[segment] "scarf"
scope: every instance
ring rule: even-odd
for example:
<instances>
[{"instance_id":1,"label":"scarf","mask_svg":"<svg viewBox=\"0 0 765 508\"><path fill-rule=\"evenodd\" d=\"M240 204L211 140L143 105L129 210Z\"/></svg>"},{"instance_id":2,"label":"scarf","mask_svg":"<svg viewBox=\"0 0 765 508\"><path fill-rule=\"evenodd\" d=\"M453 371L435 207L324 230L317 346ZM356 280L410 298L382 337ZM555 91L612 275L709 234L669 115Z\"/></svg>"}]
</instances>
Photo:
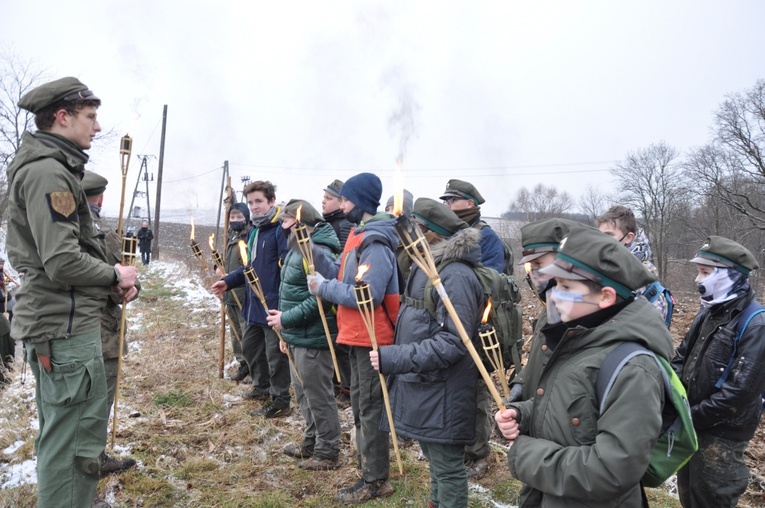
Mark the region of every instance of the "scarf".
<instances>
[{"instance_id":1,"label":"scarf","mask_svg":"<svg viewBox=\"0 0 765 508\"><path fill-rule=\"evenodd\" d=\"M629 251L639 259L642 263L650 262L652 255L652 250L647 237L643 228L638 228L637 234L631 243L626 246Z\"/></svg>"},{"instance_id":2,"label":"scarf","mask_svg":"<svg viewBox=\"0 0 765 508\"><path fill-rule=\"evenodd\" d=\"M701 279L696 278L697 287L700 294L700 302L703 307L708 308L735 299L749 291L750 287L747 275L744 274L733 268L715 267L713 272L709 275Z\"/></svg>"},{"instance_id":3,"label":"scarf","mask_svg":"<svg viewBox=\"0 0 765 508\"><path fill-rule=\"evenodd\" d=\"M480 220L480 205L472 208L459 210L454 210L454 213L462 220L468 224L472 227Z\"/></svg>"}]
</instances>

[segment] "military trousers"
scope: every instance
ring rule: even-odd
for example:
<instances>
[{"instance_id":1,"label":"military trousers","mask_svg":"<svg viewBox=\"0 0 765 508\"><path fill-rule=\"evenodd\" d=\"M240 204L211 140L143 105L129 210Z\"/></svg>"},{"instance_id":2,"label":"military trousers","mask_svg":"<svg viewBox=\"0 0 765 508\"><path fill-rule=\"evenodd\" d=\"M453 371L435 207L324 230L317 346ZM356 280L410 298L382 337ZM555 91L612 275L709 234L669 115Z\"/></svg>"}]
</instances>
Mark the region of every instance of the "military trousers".
<instances>
[{"instance_id":1,"label":"military trousers","mask_svg":"<svg viewBox=\"0 0 765 508\"><path fill-rule=\"evenodd\" d=\"M99 456L105 449L107 430L107 395L100 332L96 332L49 341L51 365L50 373L43 367L38 358L40 344L26 343L27 359L35 378L35 394L39 423L39 429L35 443L37 458L38 496L38 506L47 508L66 507L89 507L95 495L99 477Z\"/></svg>"},{"instance_id":2,"label":"military trousers","mask_svg":"<svg viewBox=\"0 0 765 508\"><path fill-rule=\"evenodd\" d=\"M240 362L245 361L242 350L243 331L246 325L241 315L241 310L237 304L233 303L234 304L226 304L227 318L228 318L231 338L231 344L235 359Z\"/></svg>"},{"instance_id":3,"label":"military trousers","mask_svg":"<svg viewBox=\"0 0 765 508\"><path fill-rule=\"evenodd\" d=\"M464 463L465 457L464 446L428 442L419 440L420 446L429 463L431 487L429 501L437 508L468 508L468 479Z\"/></svg>"},{"instance_id":4,"label":"military trousers","mask_svg":"<svg viewBox=\"0 0 765 508\"><path fill-rule=\"evenodd\" d=\"M743 454L750 441L737 441L721 438L702 431L697 431L699 446L697 453L692 456L690 460L677 474L678 495L683 508L718 508L737 507L740 496L747 490L749 476L749 471L743 458Z\"/></svg>"},{"instance_id":5,"label":"military trousers","mask_svg":"<svg viewBox=\"0 0 765 508\"><path fill-rule=\"evenodd\" d=\"M9 382L10 379L6 371L12 367L15 355L15 342L11 337L9 332L4 334L0 335L0 383Z\"/></svg>"},{"instance_id":6,"label":"military trousers","mask_svg":"<svg viewBox=\"0 0 765 508\"><path fill-rule=\"evenodd\" d=\"M379 373L372 367L369 357L370 348L356 346L352 346L350 354L351 364L351 403L353 412L357 451L363 479L368 482L387 479L390 471L390 433L380 429L381 419L384 412L384 403Z\"/></svg>"},{"instance_id":7,"label":"military trousers","mask_svg":"<svg viewBox=\"0 0 765 508\"><path fill-rule=\"evenodd\" d=\"M493 426L492 402L492 398L486 383L480 378L477 387L476 435L476 439L474 444L465 447L465 458L469 460L475 460L487 457L490 453L489 441Z\"/></svg>"},{"instance_id":8,"label":"military trousers","mask_svg":"<svg viewBox=\"0 0 765 508\"><path fill-rule=\"evenodd\" d=\"M112 359L104 359L104 366L107 390L107 419L114 404L118 373L118 368L119 358L114 358Z\"/></svg>"},{"instance_id":9,"label":"military trousers","mask_svg":"<svg viewBox=\"0 0 765 508\"><path fill-rule=\"evenodd\" d=\"M334 397L332 379L334 375L334 370L330 351L297 347L290 347L294 362L302 382L302 384L292 372L292 383L299 408L305 422L302 447L309 450L313 450L314 458L337 461L339 455L340 429L338 410Z\"/></svg>"},{"instance_id":10,"label":"military trousers","mask_svg":"<svg viewBox=\"0 0 765 508\"><path fill-rule=\"evenodd\" d=\"M273 329L267 326L253 325L248 325L245 330L243 342L243 353L250 369L250 373L255 387L268 388L272 401L289 404L291 398L290 391L290 367L287 355L280 351L279 338Z\"/></svg>"}]
</instances>

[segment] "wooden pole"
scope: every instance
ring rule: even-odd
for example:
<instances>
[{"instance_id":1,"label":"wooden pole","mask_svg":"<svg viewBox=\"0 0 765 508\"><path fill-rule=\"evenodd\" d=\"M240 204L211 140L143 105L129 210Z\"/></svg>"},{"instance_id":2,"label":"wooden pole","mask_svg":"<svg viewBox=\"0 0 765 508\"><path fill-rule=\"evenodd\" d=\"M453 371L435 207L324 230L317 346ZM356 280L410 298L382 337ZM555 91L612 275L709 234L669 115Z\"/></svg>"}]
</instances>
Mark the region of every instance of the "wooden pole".
<instances>
[{"instance_id":1,"label":"wooden pole","mask_svg":"<svg viewBox=\"0 0 765 508\"><path fill-rule=\"evenodd\" d=\"M155 205L154 238L152 252L152 260L159 260L160 217L161 197L165 145L167 118L167 110L168 106L164 105L163 110L159 162L158 160L157 183Z\"/></svg>"}]
</instances>

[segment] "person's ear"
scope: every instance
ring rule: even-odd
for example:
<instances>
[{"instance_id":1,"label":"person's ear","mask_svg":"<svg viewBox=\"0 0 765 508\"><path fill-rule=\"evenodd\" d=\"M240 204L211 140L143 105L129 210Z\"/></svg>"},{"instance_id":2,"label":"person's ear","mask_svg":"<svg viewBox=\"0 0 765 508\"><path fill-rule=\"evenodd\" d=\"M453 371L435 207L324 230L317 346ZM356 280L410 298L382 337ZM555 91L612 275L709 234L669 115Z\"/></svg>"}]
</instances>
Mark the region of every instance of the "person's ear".
<instances>
[{"instance_id":1,"label":"person's ear","mask_svg":"<svg viewBox=\"0 0 765 508\"><path fill-rule=\"evenodd\" d=\"M629 232L625 237L625 241L626 241L625 245L628 245L633 242L636 237L636 234L633 232Z\"/></svg>"},{"instance_id":2,"label":"person's ear","mask_svg":"<svg viewBox=\"0 0 765 508\"><path fill-rule=\"evenodd\" d=\"M61 108L55 113L54 122L55 123L65 128L68 124L68 113L66 109Z\"/></svg>"},{"instance_id":3,"label":"person's ear","mask_svg":"<svg viewBox=\"0 0 765 508\"><path fill-rule=\"evenodd\" d=\"M600 297L599 308L604 309L611 306L615 304L618 296L615 289L610 287L603 287L600 293Z\"/></svg>"}]
</instances>

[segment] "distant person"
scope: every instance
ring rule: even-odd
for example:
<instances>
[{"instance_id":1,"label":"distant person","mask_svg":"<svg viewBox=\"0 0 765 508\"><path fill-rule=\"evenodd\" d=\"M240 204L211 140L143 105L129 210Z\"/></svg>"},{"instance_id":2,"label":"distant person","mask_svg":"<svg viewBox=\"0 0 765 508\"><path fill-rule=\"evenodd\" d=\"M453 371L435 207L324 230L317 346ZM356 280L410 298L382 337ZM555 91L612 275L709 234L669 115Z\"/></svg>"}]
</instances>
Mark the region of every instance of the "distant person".
<instances>
[{"instance_id":1,"label":"distant person","mask_svg":"<svg viewBox=\"0 0 765 508\"><path fill-rule=\"evenodd\" d=\"M8 256L14 268L23 276L24 282L17 292L11 336L25 343L27 360L35 378L35 396L38 412L39 429L35 445L37 460L38 506L88 507L95 498L100 470L99 457L105 448L107 429L107 392L102 356L100 331L102 311L111 291L127 292L134 288L137 273L135 267L108 263L98 239L81 181L88 155L84 152L101 129L96 116L101 100L76 78L66 77L42 85L27 92L18 103L19 107L34 114L37 131L23 133L21 147L8 168Z\"/></svg>"},{"instance_id":2,"label":"distant person","mask_svg":"<svg viewBox=\"0 0 765 508\"><path fill-rule=\"evenodd\" d=\"M403 191L403 200L401 213L405 215L411 215L413 209L414 203L414 198L411 192L405 189ZM392 214L394 212L395 196L390 196L386 202L385 211Z\"/></svg>"},{"instance_id":3,"label":"distant person","mask_svg":"<svg viewBox=\"0 0 765 508\"><path fill-rule=\"evenodd\" d=\"M495 418L504 436L512 441L506 454L511 475L527 486L524 506L646 507L641 478L647 469L662 427L662 410L666 402L662 371L655 358L641 354L628 360L601 405L597 402L596 374L609 354L622 343L634 342L668 361L672 354L672 337L659 316L645 299L634 299L633 291L651 282L653 277L632 254L614 240L592 228L583 227L570 230L561 242L554 262L539 270L541 275L555 277L557 284L547 294L547 325L542 329L547 345L554 350L541 374L533 399L509 404L506 410L495 414Z\"/></svg>"},{"instance_id":4,"label":"distant person","mask_svg":"<svg viewBox=\"0 0 765 508\"><path fill-rule=\"evenodd\" d=\"M141 228L137 231L137 236L139 244L139 249L141 253L142 264L147 266L150 262L152 245L152 241L154 238L153 232L149 228L149 223L143 220Z\"/></svg>"},{"instance_id":5,"label":"distant person","mask_svg":"<svg viewBox=\"0 0 765 508\"><path fill-rule=\"evenodd\" d=\"M765 389L765 313L756 313L762 308L750 283L750 273L759 268L757 260L750 251L735 241L719 236L709 236L691 261L695 264L698 274L695 280L700 296L701 308L676 352L672 365L686 388L693 422L698 438L698 451L677 474L678 495L683 508L703 508L736 507L748 484L749 470L743 456L759 425L763 405L762 394Z\"/></svg>"}]
</instances>

